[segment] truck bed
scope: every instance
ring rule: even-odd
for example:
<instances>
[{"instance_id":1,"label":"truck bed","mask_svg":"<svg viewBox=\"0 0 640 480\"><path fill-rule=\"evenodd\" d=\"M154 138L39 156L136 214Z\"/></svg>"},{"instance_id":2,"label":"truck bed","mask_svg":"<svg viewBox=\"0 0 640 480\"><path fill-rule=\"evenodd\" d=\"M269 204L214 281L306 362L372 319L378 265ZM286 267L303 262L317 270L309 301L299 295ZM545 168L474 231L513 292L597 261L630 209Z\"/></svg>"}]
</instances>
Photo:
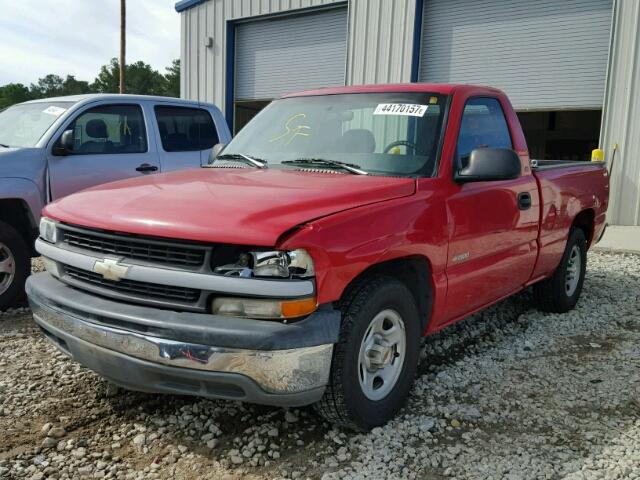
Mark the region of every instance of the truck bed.
<instances>
[{"instance_id":1,"label":"truck bed","mask_svg":"<svg viewBox=\"0 0 640 480\"><path fill-rule=\"evenodd\" d=\"M604 165L603 162L597 162L574 160L545 160L531 159L531 165L534 170L545 170L558 168L562 168L574 166L592 166L601 167Z\"/></svg>"},{"instance_id":2,"label":"truck bed","mask_svg":"<svg viewBox=\"0 0 640 480\"><path fill-rule=\"evenodd\" d=\"M604 229L608 198L608 174L605 162L550 160L542 160L537 166L533 166L534 175L539 185L541 210L540 215L539 248L539 257L533 277L534 279L548 274L557 266L564 251L567 238L572 225L578 213L585 212L589 216L588 220L593 227L591 237L587 239L589 247L599 239Z\"/></svg>"}]
</instances>

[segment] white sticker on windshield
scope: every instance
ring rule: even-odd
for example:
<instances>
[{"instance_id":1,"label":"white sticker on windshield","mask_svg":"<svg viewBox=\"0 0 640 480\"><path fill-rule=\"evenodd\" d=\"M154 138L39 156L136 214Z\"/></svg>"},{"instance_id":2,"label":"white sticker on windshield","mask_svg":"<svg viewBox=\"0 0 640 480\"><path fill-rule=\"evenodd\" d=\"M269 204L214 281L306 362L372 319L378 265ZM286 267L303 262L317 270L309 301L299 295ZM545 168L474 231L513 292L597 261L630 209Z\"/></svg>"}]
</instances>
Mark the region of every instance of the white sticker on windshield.
<instances>
[{"instance_id":1,"label":"white sticker on windshield","mask_svg":"<svg viewBox=\"0 0 640 480\"><path fill-rule=\"evenodd\" d=\"M397 115L408 116L423 117L429 106L418 104L390 103L381 103L383 104L378 104L374 112L374 115Z\"/></svg>"},{"instance_id":2,"label":"white sticker on windshield","mask_svg":"<svg viewBox=\"0 0 640 480\"><path fill-rule=\"evenodd\" d=\"M44 110L43 109L43 113L49 114L51 115L58 116L65 112L66 110L67 109L56 106L50 106Z\"/></svg>"}]
</instances>

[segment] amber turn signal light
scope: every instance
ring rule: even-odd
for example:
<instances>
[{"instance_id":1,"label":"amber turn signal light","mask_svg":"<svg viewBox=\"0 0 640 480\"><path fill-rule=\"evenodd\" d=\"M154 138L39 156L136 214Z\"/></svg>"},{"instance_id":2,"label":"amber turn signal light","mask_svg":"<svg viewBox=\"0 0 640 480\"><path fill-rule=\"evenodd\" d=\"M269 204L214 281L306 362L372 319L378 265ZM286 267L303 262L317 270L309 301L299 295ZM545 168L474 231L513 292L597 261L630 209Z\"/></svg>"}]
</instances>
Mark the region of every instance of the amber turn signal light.
<instances>
[{"instance_id":1,"label":"amber turn signal light","mask_svg":"<svg viewBox=\"0 0 640 480\"><path fill-rule=\"evenodd\" d=\"M312 297L299 300L285 301L281 302L281 314L283 318L295 318L307 315L313 313L317 308L316 297Z\"/></svg>"}]
</instances>

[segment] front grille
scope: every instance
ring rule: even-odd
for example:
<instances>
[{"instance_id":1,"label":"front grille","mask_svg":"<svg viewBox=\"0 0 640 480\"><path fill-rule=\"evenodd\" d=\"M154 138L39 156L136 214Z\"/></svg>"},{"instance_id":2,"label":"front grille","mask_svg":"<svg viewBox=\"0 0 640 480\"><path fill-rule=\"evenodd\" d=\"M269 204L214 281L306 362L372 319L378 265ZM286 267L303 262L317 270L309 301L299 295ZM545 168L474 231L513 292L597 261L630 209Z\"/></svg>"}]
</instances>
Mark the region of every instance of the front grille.
<instances>
[{"instance_id":1,"label":"front grille","mask_svg":"<svg viewBox=\"0 0 640 480\"><path fill-rule=\"evenodd\" d=\"M79 282L130 296L145 298L151 298L166 301L177 301L183 303L195 304L199 299L201 290L179 287L162 285L144 282L129 280L113 281L104 279L100 274L79 269L67 265L64 267L66 275L70 278Z\"/></svg>"},{"instance_id":2,"label":"front grille","mask_svg":"<svg viewBox=\"0 0 640 480\"><path fill-rule=\"evenodd\" d=\"M194 268L202 266L205 260L207 248L198 246L146 238L99 232L61 225L62 240L71 246L107 255L121 256L130 259L161 264Z\"/></svg>"}]
</instances>

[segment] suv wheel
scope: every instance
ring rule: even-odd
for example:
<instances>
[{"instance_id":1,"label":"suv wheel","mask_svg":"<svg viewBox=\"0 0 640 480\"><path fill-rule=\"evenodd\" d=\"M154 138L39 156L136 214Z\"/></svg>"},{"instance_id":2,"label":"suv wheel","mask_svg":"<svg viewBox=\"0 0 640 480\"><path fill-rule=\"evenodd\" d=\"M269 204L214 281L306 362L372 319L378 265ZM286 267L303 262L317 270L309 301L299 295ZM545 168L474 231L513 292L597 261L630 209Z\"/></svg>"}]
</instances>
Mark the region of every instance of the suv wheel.
<instances>
[{"instance_id":1,"label":"suv wheel","mask_svg":"<svg viewBox=\"0 0 640 480\"><path fill-rule=\"evenodd\" d=\"M421 334L418 310L412 294L404 284L392 277L374 277L359 283L340 304L343 316L339 341L335 346L329 382L322 400L315 406L318 413L332 423L358 430L367 430L385 423L392 418L402 406L412 386L418 361Z\"/></svg>"},{"instance_id":2,"label":"suv wheel","mask_svg":"<svg viewBox=\"0 0 640 480\"><path fill-rule=\"evenodd\" d=\"M580 296L585 276L587 256L585 233L579 229L573 229L570 234L561 262L552 276L534 285L534 298L539 309L547 312L564 313L574 308Z\"/></svg>"},{"instance_id":3,"label":"suv wheel","mask_svg":"<svg viewBox=\"0 0 640 480\"><path fill-rule=\"evenodd\" d=\"M27 245L21 235L12 227L4 222L0 222L0 310L3 310L13 305L24 292L24 285L27 277L30 271L30 257Z\"/></svg>"}]
</instances>

